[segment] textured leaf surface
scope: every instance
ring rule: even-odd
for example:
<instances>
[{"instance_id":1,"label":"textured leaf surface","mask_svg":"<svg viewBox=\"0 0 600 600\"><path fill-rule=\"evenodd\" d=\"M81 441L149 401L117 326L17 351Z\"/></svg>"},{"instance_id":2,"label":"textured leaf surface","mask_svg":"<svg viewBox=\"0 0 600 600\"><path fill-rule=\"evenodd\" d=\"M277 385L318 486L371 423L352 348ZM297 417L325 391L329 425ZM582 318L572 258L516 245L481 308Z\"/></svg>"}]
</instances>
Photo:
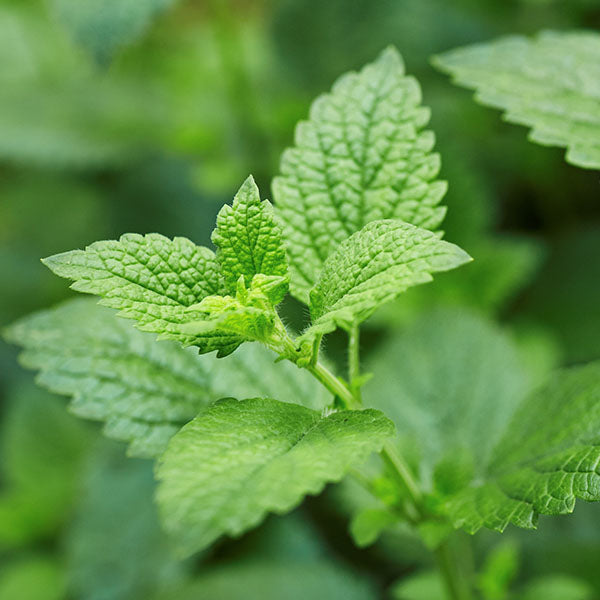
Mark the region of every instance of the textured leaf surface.
<instances>
[{"instance_id":1,"label":"textured leaf surface","mask_svg":"<svg viewBox=\"0 0 600 600\"><path fill-rule=\"evenodd\" d=\"M328 482L340 480L350 467L365 460L370 453L380 449L384 441L394 430L392 423L379 411L344 411L325 416L306 408L269 399L256 398L239 402L233 399L220 401L202 413L173 438L161 460L157 474L160 484L157 495L165 527L177 537L183 551L189 553L208 545L223 534L237 535L260 522L268 512L286 512L298 504L305 495L319 493Z\"/></svg>"},{"instance_id":2,"label":"textured leaf surface","mask_svg":"<svg viewBox=\"0 0 600 600\"><path fill-rule=\"evenodd\" d=\"M229 293L235 293L239 277L243 276L248 285L256 274L283 277L287 275L287 259L280 226L276 223L271 204L267 201L261 201L259 191L251 175L242 185L235 197L232 206L224 205L217 217L217 226L212 235L212 241L218 247L217 258Z\"/></svg>"},{"instance_id":3,"label":"textured leaf surface","mask_svg":"<svg viewBox=\"0 0 600 600\"><path fill-rule=\"evenodd\" d=\"M600 168L600 34L590 32L543 32L533 39L517 36L506 37L489 43L475 45L451 51L436 57L435 62L443 71L450 73L458 84L476 90L476 99L482 103L504 110L508 121L531 127L530 139L541 144L568 148L566 160L581 167Z\"/></svg>"},{"instance_id":4,"label":"textured leaf surface","mask_svg":"<svg viewBox=\"0 0 600 600\"><path fill-rule=\"evenodd\" d=\"M123 46L135 40L147 29L153 18L174 4L175 0L97 0L93 2L73 0L51 0L51 5L58 17L64 24L76 41L80 44L100 63L106 63L112 58L113 54Z\"/></svg>"},{"instance_id":5,"label":"textured leaf surface","mask_svg":"<svg viewBox=\"0 0 600 600\"><path fill-rule=\"evenodd\" d=\"M338 248L325 262L319 279L310 293L310 307L313 324L308 333L327 333L339 326L347 329L354 323L359 323L369 317L378 306L393 299L400 293L413 286L431 281L433 273L452 269L471 260L468 254L453 244L440 240L438 235L431 232L397 220L384 220L370 223L342 243Z\"/></svg>"},{"instance_id":6,"label":"textured leaf surface","mask_svg":"<svg viewBox=\"0 0 600 600\"><path fill-rule=\"evenodd\" d=\"M295 146L284 153L281 163L281 174L272 182L276 209L283 222L290 261L292 293L306 303L309 290L314 284L328 255L345 239L372 220L396 218L430 229L436 228L443 219L445 209L438 205L446 190L446 183L436 180L440 165L439 155L431 153L434 143L433 133L423 130L429 119L429 110L421 106L421 92L416 80L405 75L402 59L395 49L387 48L378 59L358 73L349 73L341 77L334 85L331 93L319 97L312 105L308 121L301 122L296 129Z\"/></svg>"},{"instance_id":7,"label":"textured leaf surface","mask_svg":"<svg viewBox=\"0 0 600 600\"><path fill-rule=\"evenodd\" d=\"M326 395L308 374L288 363L273 365L274 355L261 347L244 348L226 360L219 360L212 356L198 356L195 352L170 341L156 342L153 335L138 331L127 321L117 318L114 312L99 306L92 299L76 299L49 310L29 316L9 328L6 338L26 349L20 357L25 366L39 370L38 382L52 391L74 397L70 409L82 417L105 421L107 435L130 442L130 454L154 457L163 451L169 438L206 405L223 396L247 394L277 394L284 401L304 403L314 408L321 408L327 401Z\"/></svg>"},{"instance_id":8,"label":"textured leaf surface","mask_svg":"<svg viewBox=\"0 0 600 600\"><path fill-rule=\"evenodd\" d=\"M473 482L469 488L457 494L449 503L449 511L456 524L473 533L483 526L502 530L510 523L526 528L534 528L539 514L563 514L572 512L577 497L592 502L600 499L600 362L556 373L545 385L530 396L517 411L491 456L483 480Z\"/></svg>"},{"instance_id":9,"label":"textured leaf surface","mask_svg":"<svg viewBox=\"0 0 600 600\"><path fill-rule=\"evenodd\" d=\"M140 329L157 333L162 337L177 340L186 345L197 345L203 353L218 350L220 355L225 355L235 350L242 340L238 336L210 329L201 335L191 336L182 332L182 325L194 319L193 312L186 309L210 295L224 294L224 285L214 253L207 248L197 246L187 239L179 237L171 240L159 234L124 234L119 240L99 241L82 250L76 250L52 256L42 261L57 275L73 280L72 289L101 296L101 303L112 308L119 309L122 316L136 320Z\"/></svg>"}]
</instances>

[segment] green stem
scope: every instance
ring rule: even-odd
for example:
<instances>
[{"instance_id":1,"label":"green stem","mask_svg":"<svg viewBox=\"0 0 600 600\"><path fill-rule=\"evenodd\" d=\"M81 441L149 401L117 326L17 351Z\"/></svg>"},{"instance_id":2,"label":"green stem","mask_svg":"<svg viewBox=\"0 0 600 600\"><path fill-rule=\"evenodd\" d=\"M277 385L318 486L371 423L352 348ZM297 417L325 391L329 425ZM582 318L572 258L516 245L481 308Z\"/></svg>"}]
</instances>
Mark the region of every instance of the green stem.
<instances>
[{"instance_id":1,"label":"green stem","mask_svg":"<svg viewBox=\"0 0 600 600\"><path fill-rule=\"evenodd\" d=\"M348 351L348 374L351 388L356 401L360 404L362 404L362 397L360 383L360 334L359 325L355 324L349 332Z\"/></svg>"},{"instance_id":2,"label":"green stem","mask_svg":"<svg viewBox=\"0 0 600 600\"><path fill-rule=\"evenodd\" d=\"M399 453L392 441L387 441L384 446L381 452L381 456L395 476L398 482L407 492L411 500L412 506L412 511L415 520L420 520L421 514L421 507L423 498L419 487L412 474L410 469L405 461Z\"/></svg>"},{"instance_id":3,"label":"green stem","mask_svg":"<svg viewBox=\"0 0 600 600\"><path fill-rule=\"evenodd\" d=\"M435 551L436 560L445 585L449 600L472 600L471 590L468 582L465 578L456 560L456 556L451 546L450 538L444 541Z\"/></svg>"},{"instance_id":4,"label":"green stem","mask_svg":"<svg viewBox=\"0 0 600 600\"><path fill-rule=\"evenodd\" d=\"M332 373L322 363L318 362L314 365L308 365L307 370L317 379L335 396L339 397L347 408L356 408L358 407L354 396L346 384Z\"/></svg>"}]
</instances>

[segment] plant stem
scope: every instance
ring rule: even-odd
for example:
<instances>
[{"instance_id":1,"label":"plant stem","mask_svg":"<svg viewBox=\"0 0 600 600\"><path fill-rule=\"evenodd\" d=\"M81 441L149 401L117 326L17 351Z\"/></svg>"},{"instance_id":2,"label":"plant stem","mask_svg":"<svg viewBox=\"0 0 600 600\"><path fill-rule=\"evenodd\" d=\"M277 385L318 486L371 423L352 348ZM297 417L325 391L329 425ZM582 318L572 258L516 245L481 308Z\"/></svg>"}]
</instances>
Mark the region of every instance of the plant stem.
<instances>
[{"instance_id":1,"label":"plant stem","mask_svg":"<svg viewBox=\"0 0 600 600\"><path fill-rule=\"evenodd\" d=\"M346 384L332 373L322 363L318 362L314 365L308 365L307 370L317 379L334 395L340 398L345 405L349 408L357 408L356 401L354 396Z\"/></svg>"},{"instance_id":2,"label":"plant stem","mask_svg":"<svg viewBox=\"0 0 600 600\"><path fill-rule=\"evenodd\" d=\"M360 384L360 334L359 325L355 323L349 332L348 353L348 373L350 385L351 388L356 400L360 403L362 403Z\"/></svg>"},{"instance_id":3,"label":"plant stem","mask_svg":"<svg viewBox=\"0 0 600 600\"><path fill-rule=\"evenodd\" d=\"M472 596L470 587L468 581L464 578L460 568L456 560L456 556L451 547L450 539L446 539L435 551L435 554L439 569L444 581L449 600L471 600Z\"/></svg>"},{"instance_id":4,"label":"plant stem","mask_svg":"<svg viewBox=\"0 0 600 600\"><path fill-rule=\"evenodd\" d=\"M385 443L381 453L382 458L387 464L395 475L397 480L409 495L413 506L413 512L416 519L420 518L421 514L422 494L418 485L405 461L398 452L393 442L389 441Z\"/></svg>"}]
</instances>

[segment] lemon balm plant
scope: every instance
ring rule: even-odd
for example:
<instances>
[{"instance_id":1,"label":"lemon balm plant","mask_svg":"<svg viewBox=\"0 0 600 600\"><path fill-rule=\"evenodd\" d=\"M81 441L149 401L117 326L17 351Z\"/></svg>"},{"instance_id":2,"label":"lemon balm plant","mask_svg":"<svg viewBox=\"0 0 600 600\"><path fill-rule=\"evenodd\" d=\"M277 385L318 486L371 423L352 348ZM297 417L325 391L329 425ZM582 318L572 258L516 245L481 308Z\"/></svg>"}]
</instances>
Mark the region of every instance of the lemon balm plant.
<instances>
[{"instance_id":1,"label":"lemon balm plant","mask_svg":"<svg viewBox=\"0 0 600 600\"><path fill-rule=\"evenodd\" d=\"M600 500L600 365L593 364L559 372L533 391L511 374L519 368L495 332L481 332L469 322L459 321L449 339L443 321L427 323L424 346L401 345L372 368L380 397L363 402L363 388L369 377L360 367L360 326L375 310L411 287L430 282L435 274L469 263L469 254L442 238L444 182L437 180L440 164L416 80L406 75L399 53L390 47L360 72L345 75L312 105L309 119L297 125L295 145L283 154L280 174L273 180L273 205L262 199L252 176L242 184L231 205L222 207L212 237L215 250L198 246L188 239L132 234L49 257L43 261L57 275L72 280L72 289L101 297L100 301L77 299L22 320L9 328L8 339L23 346L22 363L40 371L39 382L53 391L71 396L73 413L105 422L106 435L128 442L130 455L156 458L157 500L164 525L186 555L206 547L223 535L236 536L260 523L269 512L283 513L345 476L356 477L375 498L379 507L358 513L351 528L358 544L371 542L385 529L403 521L416 531L437 558L449 598L471 599L475 585L461 570L448 539L460 527L472 534L484 526L501 531L510 523L532 529L539 515L571 512L576 498ZM436 400L402 412L402 395L387 391L380 365L403 369L415 351L433 358L442 346L457 350L462 343L468 358L435 388L425 371L420 382ZM323 338L338 328L348 333L347 373L334 373L321 351ZM287 328L277 309L288 292L309 307L310 323L299 335ZM479 363L492 363L507 376L501 383L480 377ZM406 444L424 431L417 423L429 423L417 460ZM453 373L478 373L471 387L454 386ZM465 437L451 436L455 426L470 419ZM372 455L380 456L366 472L359 468Z\"/></svg>"}]
</instances>

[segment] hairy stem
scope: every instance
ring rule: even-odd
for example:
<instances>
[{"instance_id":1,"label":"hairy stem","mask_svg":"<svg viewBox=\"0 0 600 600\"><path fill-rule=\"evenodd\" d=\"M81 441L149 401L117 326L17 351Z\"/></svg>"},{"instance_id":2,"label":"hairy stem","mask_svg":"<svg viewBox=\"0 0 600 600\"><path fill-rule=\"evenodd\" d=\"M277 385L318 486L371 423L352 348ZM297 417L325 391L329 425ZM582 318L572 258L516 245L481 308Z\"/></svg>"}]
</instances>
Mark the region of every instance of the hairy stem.
<instances>
[{"instance_id":1,"label":"hairy stem","mask_svg":"<svg viewBox=\"0 0 600 600\"><path fill-rule=\"evenodd\" d=\"M456 559L456 555L451 545L451 537L442 543L435 551L436 560L445 585L449 600L472 600L471 590L468 582L464 576Z\"/></svg>"}]
</instances>

